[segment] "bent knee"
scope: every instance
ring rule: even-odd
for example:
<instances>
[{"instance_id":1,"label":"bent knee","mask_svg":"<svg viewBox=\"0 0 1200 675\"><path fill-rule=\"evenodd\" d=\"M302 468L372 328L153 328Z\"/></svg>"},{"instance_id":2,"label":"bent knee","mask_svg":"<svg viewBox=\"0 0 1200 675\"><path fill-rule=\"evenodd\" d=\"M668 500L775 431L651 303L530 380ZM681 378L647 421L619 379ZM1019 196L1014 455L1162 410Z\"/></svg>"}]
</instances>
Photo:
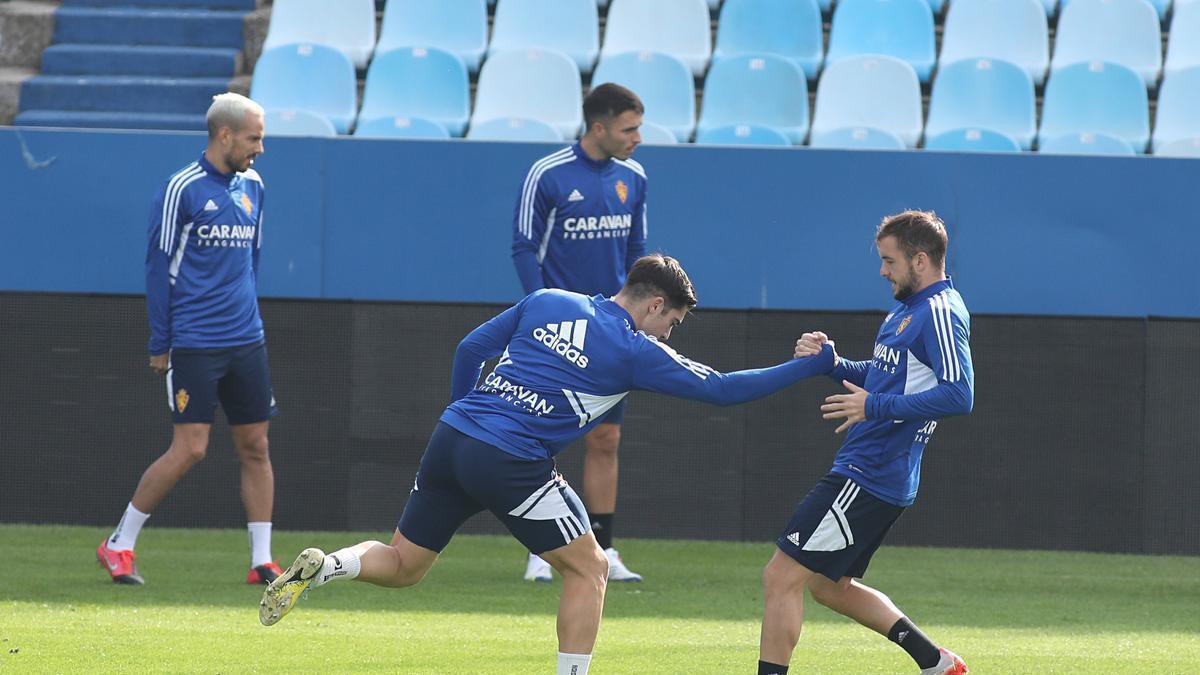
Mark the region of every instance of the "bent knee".
<instances>
[{"instance_id":1,"label":"bent knee","mask_svg":"<svg viewBox=\"0 0 1200 675\"><path fill-rule=\"evenodd\" d=\"M798 591L802 592L806 581L810 573L801 565L790 558L782 555L776 555L768 562L763 571L762 579L764 590L768 595L780 593L786 593Z\"/></svg>"},{"instance_id":2,"label":"bent knee","mask_svg":"<svg viewBox=\"0 0 1200 675\"><path fill-rule=\"evenodd\" d=\"M177 440L169 447L169 452L175 455L189 464L195 464L206 458L207 446L206 442L201 442L182 440Z\"/></svg>"},{"instance_id":3,"label":"bent knee","mask_svg":"<svg viewBox=\"0 0 1200 675\"><path fill-rule=\"evenodd\" d=\"M242 458L247 460L264 461L269 457L269 444L267 436L262 436L249 439L242 443L238 448L239 453Z\"/></svg>"},{"instance_id":4,"label":"bent knee","mask_svg":"<svg viewBox=\"0 0 1200 675\"><path fill-rule=\"evenodd\" d=\"M621 435L621 427L615 424L604 423L596 426L587 434L587 448L589 452L598 452L610 455L616 455L619 446Z\"/></svg>"},{"instance_id":5,"label":"bent knee","mask_svg":"<svg viewBox=\"0 0 1200 675\"><path fill-rule=\"evenodd\" d=\"M848 579L844 580L846 583L840 582L834 582L823 576L819 575L814 575L813 579L809 582L808 587L810 592L815 600L822 605L831 607L837 604L839 600L849 588Z\"/></svg>"}]
</instances>

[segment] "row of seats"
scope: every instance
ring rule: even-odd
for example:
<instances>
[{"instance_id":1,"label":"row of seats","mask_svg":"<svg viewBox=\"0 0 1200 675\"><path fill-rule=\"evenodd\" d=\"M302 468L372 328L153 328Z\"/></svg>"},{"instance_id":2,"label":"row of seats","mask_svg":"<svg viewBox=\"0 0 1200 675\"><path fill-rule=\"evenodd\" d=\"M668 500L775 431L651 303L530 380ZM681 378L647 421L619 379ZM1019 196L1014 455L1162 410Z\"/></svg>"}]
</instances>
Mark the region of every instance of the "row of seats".
<instances>
[{"instance_id":1,"label":"row of seats","mask_svg":"<svg viewBox=\"0 0 1200 675\"><path fill-rule=\"evenodd\" d=\"M942 67L934 83L928 121L924 124L919 79L909 64L888 56L851 56L826 69L819 80L814 113L810 125L807 81L803 70L790 60L770 55L732 57L716 63L708 74L700 117L696 120L694 82L686 65L671 55L649 52L628 52L603 59L597 69L592 83L615 82L640 92L646 107L645 142L687 142L695 132L697 142L779 142L817 146L916 147L924 133L927 147L939 147L933 139L964 128L975 132L948 136L977 149L1028 150L1063 136L1104 133L1128 145L1130 152L1144 152L1151 139L1147 91L1139 76L1123 66L1101 62L1074 65L1053 74L1047 86L1040 130L1036 118L1035 88L1025 68L998 59L965 59ZM318 45L279 46L262 54L250 94L270 111L305 111L328 120L330 133L348 133L357 121L356 135L446 137L467 135L474 137L564 141L581 132L581 79L573 61L563 53L535 50L502 52L484 62L472 116L467 68L454 54L433 48L401 48L378 55L368 70L361 111L357 110L355 70L346 56L334 49ZM1160 90L1154 150L1176 141L1200 136L1200 65L1168 76ZM314 120L294 115L271 128L271 133L309 133Z\"/></svg>"},{"instance_id":2,"label":"row of seats","mask_svg":"<svg viewBox=\"0 0 1200 675\"><path fill-rule=\"evenodd\" d=\"M774 53L796 61L812 81L824 64L859 54L887 54L911 63L923 83L929 81L937 62L934 13L942 9L940 0L839 0L833 11L828 53L823 52L822 7L818 0L726 0L721 7L715 49L711 45L710 4L709 0L613 0L606 19L605 40L601 47L596 0L499 0L489 43L487 0L391 0L386 4L377 45L372 0L341 0L336 6L323 0L276 0L265 48L292 43L321 43L346 51L360 71L365 68L372 54L406 46L436 47L457 54L474 74L486 56L507 50L550 49L568 54L586 76L600 57L628 51L659 51L681 58L699 78L713 61L749 53ZM953 0L946 14L941 62L982 57L1005 59L1026 67L1036 84L1043 84L1048 68L1055 71L1078 62L1105 61L1131 67L1153 88L1163 68L1159 15L1171 6L1167 0L1109 0L1065 0L1057 26L1055 56L1050 60L1047 13L1056 6L1043 0ZM1168 72L1200 64L1200 0L1178 0L1172 17L1167 65Z\"/></svg>"}]
</instances>

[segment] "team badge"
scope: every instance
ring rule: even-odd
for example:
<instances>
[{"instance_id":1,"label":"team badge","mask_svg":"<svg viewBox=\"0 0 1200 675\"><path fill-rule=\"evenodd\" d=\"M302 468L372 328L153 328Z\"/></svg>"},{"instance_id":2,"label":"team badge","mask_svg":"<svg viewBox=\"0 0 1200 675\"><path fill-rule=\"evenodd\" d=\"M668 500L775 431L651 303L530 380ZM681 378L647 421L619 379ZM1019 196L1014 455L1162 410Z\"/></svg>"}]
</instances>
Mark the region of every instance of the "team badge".
<instances>
[{"instance_id":1,"label":"team badge","mask_svg":"<svg viewBox=\"0 0 1200 675\"><path fill-rule=\"evenodd\" d=\"M615 188L617 194L622 204L626 203L628 196L628 188L622 180L618 180L616 183Z\"/></svg>"},{"instance_id":2,"label":"team badge","mask_svg":"<svg viewBox=\"0 0 1200 675\"><path fill-rule=\"evenodd\" d=\"M243 193L241 197L241 205L243 209L248 215L252 215L253 209L253 205L250 199L247 194Z\"/></svg>"},{"instance_id":3,"label":"team badge","mask_svg":"<svg viewBox=\"0 0 1200 675\"><path fill-rule=\"evenodd\" d=\"M177 412L182 413L184 412L189 402L190 397L186 389L181 389L176 393L175 398Z\"/></svg>"},{"instance_id":4,"label":"team badge","mask_svg":"<svg viewBox=\"0 0 1200 675\"><path fill-rule=\"evenodd\" d=\"M912 318L911 315L904 317L897 329L895 334L898 335L902 333L909 324Z\"/></svg>"}]
</instances>

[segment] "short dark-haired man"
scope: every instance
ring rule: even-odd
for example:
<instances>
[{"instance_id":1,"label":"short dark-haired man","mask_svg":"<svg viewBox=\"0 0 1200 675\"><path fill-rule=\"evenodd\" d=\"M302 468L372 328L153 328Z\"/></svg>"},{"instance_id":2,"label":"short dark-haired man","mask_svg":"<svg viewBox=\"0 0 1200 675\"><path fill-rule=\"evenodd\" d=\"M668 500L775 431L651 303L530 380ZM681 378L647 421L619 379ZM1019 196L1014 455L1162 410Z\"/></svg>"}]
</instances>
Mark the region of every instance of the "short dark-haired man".
<instances>
[{"instance_id":1,"label":"short dark-haired man","mask_svg":"<svg viewBox=\"0 0 1200 675\"><path fill-rule=\"evenodd\" d=\"M331 581L353 579L395 588L419 583L460 526L478 511L490 510L525 547L547 559L564 578L557 623L559 675L586 675L602 614L610 561L597 543L582 503L555 469L554 456L591 429L633 388L727 406L760 398L809 376L828 373L834 361L831 346L773 367L725 374L684 357L663 343L697 302L690 280L675 259L655 254L636 261L623 288L613 299L553 289L539 290L471 332L457 347L452 377L452 402L444 412L421 461L414 486L390 545L371 541L329 553L307 548L264 594L260 609L260 621L271 626L290 611L304 589ZM480 381L484 361L499 356L495 369Z\"/></svg>"},{"instance_id":2,"label":"short dark-haired man","mask_svg":"<svg viewBox=\"0 0 1200 675\"><path fill-rule=\"evenodd\" d=\"M849 393L829 396L822 407L824 418L844 420L835 432L849 431L830 472L803 498L777 542L777 547L763 574L765 606L760 645L759 675L783 675L802 631L804 595L806 588L818 602L887 637L905 650L925 675L961 675L969 671L959 656L934 644L883 593L858 582L893 523L916 498L923 451L941 418L970 413L973 403L973 370L969 343L970 317L963 300L944 272L948 238L943 223L932 212L908 211L885 218L877 229L876 244L881 260L880 274L890 282L896 302L878 332L871 359L854 362L839 358L830 376L841 380ZM797 346L796 357L812 356L834 345L823 332L806 333Z\"/></svg>"},{"instance_id":3,"label":"short dark-haired man","mask_svg":"<svg viewBox=\"0 0 1200 675\"><path fill-rule=\"evenodd\" d=\"M620 289L632 264L646 252L646 173L640 164L629 158L641 142L639 130L645 108L635 93L617 84L607 83L595 87L583 101L586 130L577 144L551 154L534 163L524 180L514 219L512 258L526 294L542 288L557 288L590 295L612 296ZM643 578L626 567L612 543L618 479L618 451L625 405L623 400L585 437L584 494L595 533L610 562L610 580L639 582ZM531 553L524 578L534 581L552 581L550 564Z\"/></svg>"}]
</instances>

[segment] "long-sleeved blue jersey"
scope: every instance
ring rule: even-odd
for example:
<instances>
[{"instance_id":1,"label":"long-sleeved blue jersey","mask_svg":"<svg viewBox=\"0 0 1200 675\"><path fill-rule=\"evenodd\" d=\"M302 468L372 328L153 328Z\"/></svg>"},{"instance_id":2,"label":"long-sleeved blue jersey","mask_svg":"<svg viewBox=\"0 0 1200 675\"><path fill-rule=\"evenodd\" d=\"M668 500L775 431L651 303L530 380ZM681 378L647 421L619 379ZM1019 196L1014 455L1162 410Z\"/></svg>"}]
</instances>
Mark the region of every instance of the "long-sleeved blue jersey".
<instances>
[{"instance_id":1,"label":"long-sleeved blue jersey","mask_svg":"<svg viewBox=\"0 0 1200 675\"><path fill-rule=\"evenodd\" d=\"M157 195L151 212L146 260L146 294L151 333L149 345L150 354L162 354L173 348L220 348L252 343L263 339L263 327L257 304L256 279L262 236L263 184L254 169L232 174L221 174L202 156L172 176Z\"/></svg>"},{"instance_id":2,"label":"long-sleeved blue jersey","mask_svg":"<svg viewBox=\"0 0 1200 675\"><path fill-rule=\"evenodd\" d=\"M590 295L595 294L614 295L620 290L633 263L646 252L646 173L637 161L612 159L600 162L591 160L577 142L534 163L526 176L517 203L514 219L512 254L517 273L527 294L542 288L558 288Z\"/></svg>"},{"instance_id":3,"label":"long-sleeved blue jersey","mask_svg":"<svg viewBox=\"0 0 1200 675\"><path fill-rule=\"evenodd\" d=\"M866 420L851 427L835 459L833 472L851 478L883 501L907 507L916 499L923 451L941 418L970 413L973 403L973 370L969 343L970 316L961 297L948 279L935 283L897 303L885 319L877 335L872 360L856 361L840 360L829 376L854 383L870 392L866 402Z\"/></svg>"},{"instance_id":4,"label":"long-sleeved blue jersey","mask_svg":"<svg viewBox=\"0 0 1200 675\"><path fill-rule=\"evenodd\" d=\"M554 456L575 439L584 434L632 390L647 390L724 406L760 398L810 376L828 373L833 366L832 348L826 347L821 354L767 368L725 374L686 358L653 337L637 330L630 314L618 304L599 295L591 297L560 290L539 290L474 330L457 346L452 377L452 402L440 419L463 433L521 458L542 459ZM497 367L479 383L483 361L501 354Z\"/></svg>"}]
</instances>

